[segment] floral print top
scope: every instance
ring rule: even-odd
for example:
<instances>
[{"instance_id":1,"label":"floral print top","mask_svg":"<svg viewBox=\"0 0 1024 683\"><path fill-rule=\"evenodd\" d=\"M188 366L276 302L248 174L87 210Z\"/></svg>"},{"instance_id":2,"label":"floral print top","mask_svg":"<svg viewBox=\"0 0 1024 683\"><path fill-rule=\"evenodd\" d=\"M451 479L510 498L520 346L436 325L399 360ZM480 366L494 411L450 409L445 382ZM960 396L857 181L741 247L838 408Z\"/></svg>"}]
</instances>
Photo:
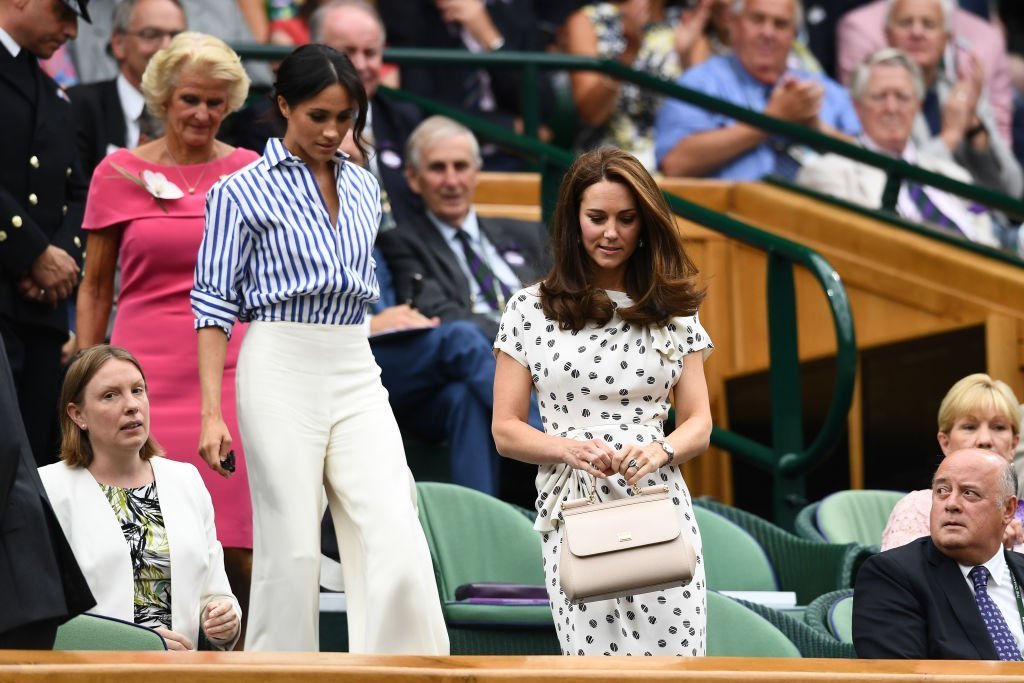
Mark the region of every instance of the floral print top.
<instances>
[{"instance_id":1,"label":"floral print top","mask_svg":"<svg viewBox=\"0 0 1024 683\"><path fill-rule=\"evenodd\" d=\"M129 548L134 578L134 622L143 626L171 628L171 574L169 545L155 481L144 486L133 488L126 488L99 484L109 503L121 528Z\"/></svg>"}]
</instances>

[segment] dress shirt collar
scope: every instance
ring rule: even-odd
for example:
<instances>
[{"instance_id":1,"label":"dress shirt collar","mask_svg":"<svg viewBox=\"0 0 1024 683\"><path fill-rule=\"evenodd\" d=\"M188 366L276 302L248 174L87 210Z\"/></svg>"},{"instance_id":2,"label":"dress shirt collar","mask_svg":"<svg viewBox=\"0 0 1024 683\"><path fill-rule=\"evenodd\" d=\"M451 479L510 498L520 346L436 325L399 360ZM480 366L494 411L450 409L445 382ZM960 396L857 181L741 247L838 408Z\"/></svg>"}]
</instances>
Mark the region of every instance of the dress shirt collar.
<instances>
[{"instance_id":1,"label":"dress shirt collar","mask_svg":"<svg viewBox=\"0 0 1024 683\"><path fill-rule=\"evenodd\" d=\"M116 84L117 92L121 102L122 110L127 118L137 123L145 105L145 100L143 94L128 82L123 74L119 73L116 79Z\"/></svg>"},{"instance_id":2,"label":"dress shirt collar","mask_svg":"<svg viewBox=\"0 0 1024 683\"><path fill-rule=\"evenodd\" d=\"M280 164L294 166L307 164L299 157L291 153L285 146L281 138L270 138L267 143L263 157L266 168L270 169ZM339 149L334 155L333 161L339 166L350 157Z\"/></svg>"},{"instance_id":3,"label":"dress shirt collar","mask_svg":"<svg viewBox=\"0 0 1024 683\"><path fill-rule=\"evenodd\" d=\"M472 244L480 244L481 233L478 219L474 209L471 208L460 229L470 236ZM454 244L456 239L456 235L459 229L444 222L429 210L427 210L426 214L428 218L441 233L447 243Z\"/></svg>"},{"instance_id":4,"label":"dress shirt collar","mask_svg":"<svg viewBox=\"0 0 1024 683\"><path fill-rule=\"evenodd\" d=\"M982 565L989 571L989 584L1001 587L1007 587L1011 586L1010 579L1010 570L1006 562L1004 552L1001 546L996 554ZM965 579L971 587L973 592L973 580L967 575L976 565L966 565L958 563L958 566Z\"/></svg>"},{"instance_id":5,"label":"dress shirt collar","mask_svg":"<svg viewBox=\"0 0 1024 683\"><path fill-rule=\"evenodd\" d=\"M912 141L908 140L902 152L898 156L889 151L881 148L874 140L869 137L866 133L862 132L857 138L862 147L866 149L886 156L899 158L913 164L916 157L916 150Z\"/></svg>"},{"instance_id":6,"label":"dress shirt collar","mask_svg":"<svg viewBox=\"0 0 1024 683\"><path fill-rule=\"evenodd\" d=\"M21 47L4 29L0 28L0 41L3 45L13 57L18 57L22 49Z\"/></svg>"}]
</instances>

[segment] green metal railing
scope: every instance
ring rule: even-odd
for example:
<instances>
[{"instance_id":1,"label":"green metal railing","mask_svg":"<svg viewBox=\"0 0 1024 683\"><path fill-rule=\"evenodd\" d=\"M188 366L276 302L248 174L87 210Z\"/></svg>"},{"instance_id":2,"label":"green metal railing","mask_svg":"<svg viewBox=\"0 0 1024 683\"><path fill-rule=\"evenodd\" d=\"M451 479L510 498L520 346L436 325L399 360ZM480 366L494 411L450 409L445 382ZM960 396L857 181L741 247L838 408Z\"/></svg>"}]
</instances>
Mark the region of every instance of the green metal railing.
<instances>
[{"instance_id":1,"label":"green metal railing","mask_svg":"<svg viewBox=\"0 0 1024 683\"><path fill-rule=\"evenodd\" d=\"M767 253L767 305L769 325L770 384L772 439L767 445L718 427L713 427L712 442L745 461L770 472L773 478L772 498L775 521L790 529L796 514L806 503L806 475L828 456L846 428L846 416L851 405L856 372L857 352L850 304L839 275L824 258L809 248L664 192L670 207L677 215ZM823 425L809 445L804 444L794 266L804 267L822 287L828 302L837 342L836 375L832 399ZM480 137L514 149L535 159L541 174L541 201L544 217L550 216L563 174L576 157L572 153L431 100L404 91L381 88L391 96L416 103L424 112L441 114L460 121ZM526 83L536 82L537 68L599 68L619 77L619 70L614 63L573 57L511 53L472 55L483 63L524 67ZM387 50L384 57L392 63L467 63L466 53L417 50ZM239 46L235 48L244 57L278 59L288 52L279 48ZM538 122L535 97L533 106L525 108L526 129L535 131ZM636 73L626 70L632 81Z\"/></svg>"}]
</instances>

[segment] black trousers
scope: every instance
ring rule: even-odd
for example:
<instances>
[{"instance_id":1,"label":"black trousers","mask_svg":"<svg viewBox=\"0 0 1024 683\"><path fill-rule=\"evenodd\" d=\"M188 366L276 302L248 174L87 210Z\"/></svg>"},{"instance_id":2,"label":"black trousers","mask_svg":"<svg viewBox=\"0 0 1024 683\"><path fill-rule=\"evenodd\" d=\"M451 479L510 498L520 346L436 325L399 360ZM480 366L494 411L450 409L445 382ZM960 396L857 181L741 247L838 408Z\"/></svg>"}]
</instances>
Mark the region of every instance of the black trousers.
<instances>
[{"instance_id":1,"label":"black trousers","mask_svg":"<svg viewBox=\"0 0 1024 683\"><path fill-rule=\"evenodd\" d=\"M57 629L61 622L57 619L50 619L26 624L0 634L0 649L52 650Z\"/></svg>"},{"instance_id":2,"label":"black trousers","mask_svg":"<svg viewBox=\"0 0 1024 683\"><path fill-rule=\"evenodd\" d=\"M63 374L61 363L61 348L66 338L66 334L53 329L26 325L0 318L0 327L15 383L22 418L36 462L40 467L58 461L59 438L58 403Z\"/></svg>"}]
</instances>

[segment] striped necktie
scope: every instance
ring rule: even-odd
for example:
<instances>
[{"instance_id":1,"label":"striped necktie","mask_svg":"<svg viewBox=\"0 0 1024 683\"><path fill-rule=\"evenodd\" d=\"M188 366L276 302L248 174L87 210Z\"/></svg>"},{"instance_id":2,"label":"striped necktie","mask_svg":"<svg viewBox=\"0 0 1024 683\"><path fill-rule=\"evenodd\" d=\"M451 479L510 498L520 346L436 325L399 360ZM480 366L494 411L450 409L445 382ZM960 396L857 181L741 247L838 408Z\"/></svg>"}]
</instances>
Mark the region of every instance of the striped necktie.
<instances>
[{"instance_id":1,"label":"striped necktie","mask_svg":"<svg viewBox=\"0 0 1024 683\"><path fill-rule=\"evenodd\" d=\"M987 584L990 574L985 566L976 566L969 571L968 576L972 579L975 589L975 598L981 615L1000 660L1007 661L1021 661L1022 657L1003 615L987 592Z\"/></svg>"},{"instance_id":2,"label":"striped necktie","mask_svg":"<svg viewBox=\"0 0 1024 683\"><path fill-rule=\"evenodd\" d=\"M922 184L906 181L905 186L911 199L919 211L922 220L942 228L953 231L961 235L965 235L958 224L939 209L929 196Z\"/></svg>"},{"instance_id":3,"label":"striped necktie","mask_svg":"<svg viewBox=\"0 0 1024 683\"><path fill-rule=\"evenodd\" d=\"M472 244L471 238L464 230L460 229L456 233L456 237L461 244L470 273L479 286L480 294L493 310L498 311L502 310L506 301L510 298L512 292L506 284L496 277L491 269L482 259Z\"/></svg>"}]
</instances>

